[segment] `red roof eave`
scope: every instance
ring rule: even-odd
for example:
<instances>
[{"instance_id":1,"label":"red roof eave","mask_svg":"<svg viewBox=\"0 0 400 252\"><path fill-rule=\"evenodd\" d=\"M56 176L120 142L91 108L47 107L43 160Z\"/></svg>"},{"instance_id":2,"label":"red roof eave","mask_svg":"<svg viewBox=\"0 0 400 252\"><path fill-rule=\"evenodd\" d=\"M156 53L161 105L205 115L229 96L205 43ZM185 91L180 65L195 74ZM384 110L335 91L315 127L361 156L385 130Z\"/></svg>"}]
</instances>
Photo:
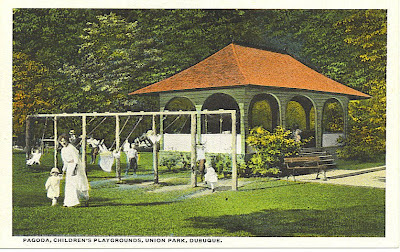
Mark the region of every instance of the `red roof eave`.
<instances>
[{"instance_id":1,"label":"red roof eave","mask_svg":"<svg viewBox=\"0 0 400 252\"><path fill-rule=\"evenodd\" d=\"M191 90L243 86L249 85L312 91L328 93L342 94L361 99L372 97L335 81L315 71L288 55L252 48L231 44L221 50L193 66L182 71L168 78L128 94L131 95Z\"/></svg>"}]
</instances>

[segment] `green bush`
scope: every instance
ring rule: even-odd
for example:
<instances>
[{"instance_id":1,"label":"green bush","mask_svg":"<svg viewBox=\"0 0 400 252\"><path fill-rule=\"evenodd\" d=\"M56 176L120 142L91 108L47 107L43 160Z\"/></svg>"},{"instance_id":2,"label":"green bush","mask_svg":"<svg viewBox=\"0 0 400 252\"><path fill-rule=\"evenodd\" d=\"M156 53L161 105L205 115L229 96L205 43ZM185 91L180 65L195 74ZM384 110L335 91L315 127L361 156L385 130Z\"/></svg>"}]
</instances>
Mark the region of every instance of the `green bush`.
<instances>
[{"instance_id":1,"label":"green bush","mask_svg":"<svg viewBox=\"0 0 400 252\"><path fill-rule=\"evenodd\" d=\"M211 157L211 165L215 170L218 174L221 174L225 171L230 171L231 169L232 164L231 162L231 158L229 155L223 154L217 154Z\"/></svg>"},{"instance_id":2,"label":"green bush","mask_svg":"<svg viewBox=\"0 0 400 252\"><path fill-rule=\"evenodd\" d=\"M162 158L160 161L160 166L162 166L166 167L168 171L172 171L172 168L176 166L177 162L175 158Z\"/></svg>"},{"instance_id":3,"label":"green bush","mask_svg":"<svg viewBox=\"0 0 400 252\"><path fill-rule=\"evenodd\" d=\"M175 152L173 153L169 153L169 155L162 157L159 164L161 167L165 167L168 171L179 170L189 170L190 168L190 154L179 152Z\"/></svg>"},{"instance_id":4,"label":"green bush","mask_svg":"<svg viewBox=\"0 0 400 252\"><path fill-rule=\"evenodd\" d=\"M246 143L250 145L254 150L255 152L248 161L248 166L252 171L253 174L265 176L272 175L277 175L282 172L284 157L294 156L298 154L301 147L312 139L306 139L301 142L296 142L292 137L292 132L279 126L272 133L261 127L253 128L246 140Z\"/></svg>"}]
</instances>

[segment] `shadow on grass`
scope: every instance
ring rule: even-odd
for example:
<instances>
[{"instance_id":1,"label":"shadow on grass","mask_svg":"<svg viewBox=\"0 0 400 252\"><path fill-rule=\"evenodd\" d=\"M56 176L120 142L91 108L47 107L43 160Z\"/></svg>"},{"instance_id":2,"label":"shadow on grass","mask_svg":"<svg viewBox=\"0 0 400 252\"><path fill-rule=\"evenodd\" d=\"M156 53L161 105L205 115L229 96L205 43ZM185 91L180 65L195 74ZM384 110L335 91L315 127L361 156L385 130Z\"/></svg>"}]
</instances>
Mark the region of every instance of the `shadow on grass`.
<instances>
[{"instance_id":1,"label":"shadow on grass","mask_svg":"<svg viewBox=\"0 0 400 252\"><path fill-rule=\"evenodd\" d=\"M87 175L88 180L90 181L92 179L113 179L116 177L114 176L93 176Z\"/></svg>"},{"instance_id":2,"label":"shadow on grass","mask_svg":"<svg viewBox=\"0 0 400 252\"><path fill-rule=\"evenodd\" d=\"M147 182L151 182L154 180L148 179L142 179L139 178L135 179L127 179L123 180L123 184L132 185L140 184L143 183Z\"/></svg>"},{"instance_id":3,"label":"shadow on grass","mask_svg":"<svg viewBox=\"0 0 400 252\"><path fill-rule=\"evenodd\" d=\"M193 227L199 229L225 229L227 233L235 234L244 232L257 237L304 237L308 236L339 237L385 237L384 211L378 206L363 206L361 207L354 207L319 210L298 209L290 210L265 210L249 214L241 215L227 215L216 217L195 217L188 219Z\"/></svg>"},{"instance_id":4,"label":"shadow on grass","mask_svg":"<svg viewBox=\"0 0 400 252\"><path fill-rule=\"evenodd\" d=\"M280 187L297 186L308 184L305 182L299 182L295 181L297 182L283 182L279 184L271 184L271 186L266 186L251 188L240 188L240 191L253 191L265 189L277 188Z\"/></svg>"},{"instance_id":5,"label":"shadow on grass","mask_svg":"<svg viewBox=\"0 0 400 252\"><path fill-rule=\"evenodd\" d=\"M91 198L89 202L89 208L94 207L110 207L129 206L151 206L162 205L166 205L171 204L176 202L174 201L167 201L149 202L145 202L127 203L123 203L113 202L113 200L112 199L104 198L99 198L95 197L97 198Z\"/></svg>"}]
</instances>

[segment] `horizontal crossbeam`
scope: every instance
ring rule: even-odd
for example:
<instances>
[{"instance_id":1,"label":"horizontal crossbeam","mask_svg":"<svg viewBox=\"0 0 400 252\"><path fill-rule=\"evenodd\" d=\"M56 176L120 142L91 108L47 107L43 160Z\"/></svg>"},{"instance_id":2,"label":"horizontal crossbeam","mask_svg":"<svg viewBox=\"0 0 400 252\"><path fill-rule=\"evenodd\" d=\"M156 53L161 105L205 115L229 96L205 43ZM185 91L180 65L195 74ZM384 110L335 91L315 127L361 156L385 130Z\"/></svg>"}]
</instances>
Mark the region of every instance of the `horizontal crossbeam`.
<instances>
[{"instance_id":1,"label":"horizontal crossbeam","mask_svg":"<svg viewBox=\"0 0 400 252\"><path fill-rule=\"evenodd\" d=\"M206 110L200 111L184 111L180 110L178 111L169 111L149 112L143 111L137 112L133 112L129 111L125 112L109 112L99 113L95 112L87 113L70 113L48 114L39 114L29 115L29 117L80 117L84 116L88 117L93 116L95 117L100 116L142 116L165 115L181 115L204 114L229 114L236 113L236 110L214 110L210 111Z\"/></svg>"}]
</instances>

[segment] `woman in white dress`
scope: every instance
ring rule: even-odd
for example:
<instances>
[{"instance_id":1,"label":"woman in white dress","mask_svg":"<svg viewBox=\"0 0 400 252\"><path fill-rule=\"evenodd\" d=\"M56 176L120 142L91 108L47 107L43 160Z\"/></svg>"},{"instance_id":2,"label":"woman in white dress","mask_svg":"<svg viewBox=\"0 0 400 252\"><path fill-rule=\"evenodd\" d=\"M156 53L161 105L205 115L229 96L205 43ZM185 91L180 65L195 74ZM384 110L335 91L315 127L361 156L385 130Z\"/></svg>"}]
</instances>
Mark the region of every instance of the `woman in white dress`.
<instances>
[{"instance_id":1,"label":"woman in white dress","mask_svg":"<svg viewBox=\"0 0 400 252\"><path fill-rule=\"evenodd\" d=\"M79 152L73 145L69 143L68 136L66 135L61 135L58 140L62 146L61 153L61 157L63 161L63 172L66 174L65 183L64 207L72 207L80 204L80 199L84 199L86 207L88 205L89 195L89 183L87 178L86 173L81 160L79 156Z\"/></svg>"}]
</instances>

